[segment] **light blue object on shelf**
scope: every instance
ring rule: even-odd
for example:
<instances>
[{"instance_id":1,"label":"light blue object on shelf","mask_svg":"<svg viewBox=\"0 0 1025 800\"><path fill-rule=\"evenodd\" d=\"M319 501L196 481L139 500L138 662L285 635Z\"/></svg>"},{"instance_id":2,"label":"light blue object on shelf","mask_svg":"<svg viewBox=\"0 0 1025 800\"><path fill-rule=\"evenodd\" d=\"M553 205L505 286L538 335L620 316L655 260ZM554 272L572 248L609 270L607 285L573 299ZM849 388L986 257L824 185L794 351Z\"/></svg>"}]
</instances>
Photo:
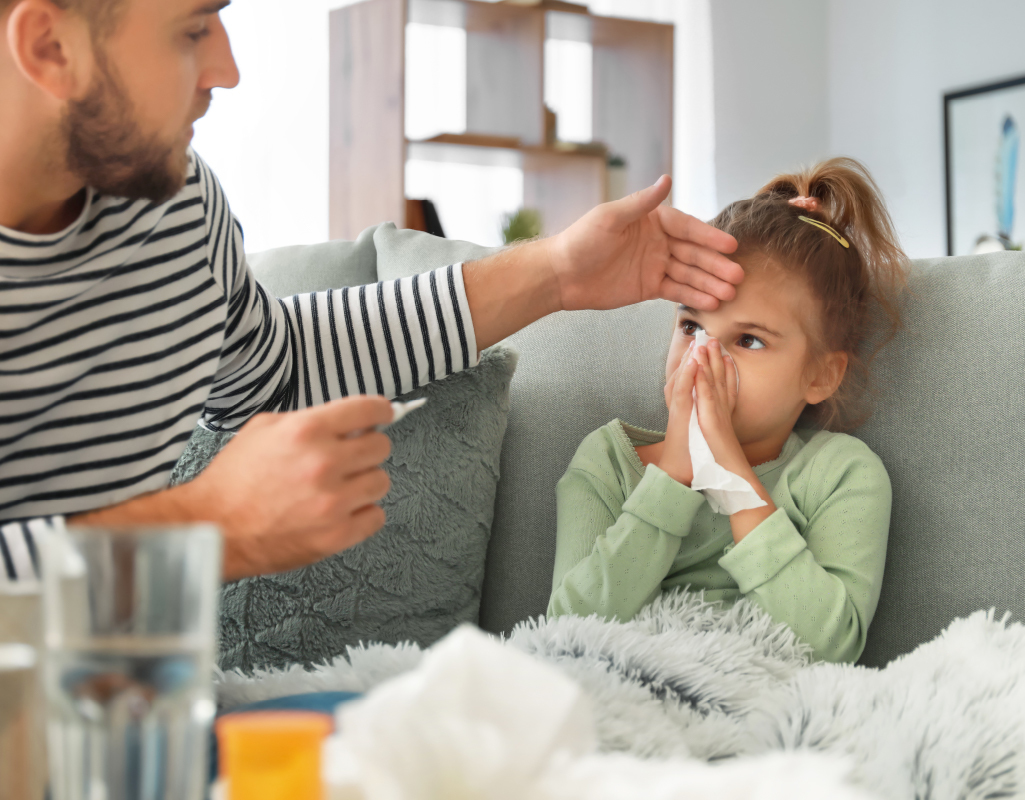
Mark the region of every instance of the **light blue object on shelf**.
<instances>
[{"instance_id":1,"label":"light blue object on shelf","mask_svg":"<svg viewBox=\"0 0 1025 800\"><path fill-rule=\"evenodd\" d=\"M996 183L996 206L999 238L1007 245L1011 240L1014 219L1015 191L1020 140L1019 128L1013 117L1007 114L1003 122L997 158Z\"/></svg>"}]
</instances>

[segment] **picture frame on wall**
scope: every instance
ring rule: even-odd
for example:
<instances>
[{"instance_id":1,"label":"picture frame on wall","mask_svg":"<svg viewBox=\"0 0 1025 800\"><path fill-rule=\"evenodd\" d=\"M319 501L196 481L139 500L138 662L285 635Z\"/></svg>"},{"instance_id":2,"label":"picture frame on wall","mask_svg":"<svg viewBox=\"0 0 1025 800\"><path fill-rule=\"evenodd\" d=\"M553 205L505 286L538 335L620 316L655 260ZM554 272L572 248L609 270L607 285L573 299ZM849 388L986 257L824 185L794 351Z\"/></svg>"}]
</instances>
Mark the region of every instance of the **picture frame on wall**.
<instances>
[{"instance_id":1,"label":"picture frame on wall","mask_svg":"<svg viewBox=\"0 0 1025 800\"><path fill-rule=\"evenodd\" d=\"M1025 75L991 83L944 93L944 125L946 180L947 255L960 255L1009 249L1020 250L1025 239L1025 191L1020 154L1022 133L1025 129Z\"/></svg>"}]
</instances>

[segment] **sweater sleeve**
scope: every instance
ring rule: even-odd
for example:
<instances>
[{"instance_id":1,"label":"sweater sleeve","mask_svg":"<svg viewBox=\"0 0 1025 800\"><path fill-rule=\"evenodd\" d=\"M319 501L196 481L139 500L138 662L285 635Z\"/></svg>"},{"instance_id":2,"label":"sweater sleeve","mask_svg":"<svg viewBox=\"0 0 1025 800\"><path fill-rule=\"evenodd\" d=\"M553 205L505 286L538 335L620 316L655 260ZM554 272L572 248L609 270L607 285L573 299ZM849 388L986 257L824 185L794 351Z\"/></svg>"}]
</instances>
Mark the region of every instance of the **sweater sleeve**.
<instances>
[{"instance_id":1,"label":"sweater sleeve","mask_svg":"<svg viewBox=\"0 0 1025 800\"><path fill-rule=\"evenodd\" d=\"M718 562L736 581L741 592L766 610L775 620L787 623L801 639L810 644L817 660L855 663L865 647L867 632L879 600L884 567L892 498L890 481L882 462L864 444L851 437L841 437L837 447L823 449L808 468L818 484L801 530L781 507L731 549Z\"/></svg>"},{"instance_id":2,"label":"sweater sleeve","mask_svg":"<svg viewBox=\"0 0 1025 800\"><path fill-rule=\"evenodd\" d=\"M605 483L593 473L572 464L557 486L557 539L553 589L548 608L548 616L597 614L606 619L628 620L657 596L679 550L682 538L689 533L694 517L705 500L701 494L677 482L656 466L648 465L641 481L624 501L620 487Z\"/></svg>"},{"instance_id":3,"label":"sweater sleeve","mask_svg":"<svg viewBox=\"0 0 1025 800\"><path fill-rule=\"evenodd\" d=\"M209 236L207 256L215 279L222 286L228 310L224 340L214 384L204 410L204 424L216 430L234 430L259 411L295 410L353 394L378 394L393 397L477 364L479 356L464 286L461 263L421 275L359 287L348 287L280 299L272 297L256 280L246 261L241 228L231 213L217 180L202 161L197 158Z\"/></svg>"},{"instance_id":4,"label":"sweater sleeve","mask_svg":"<svg viewBox=\"0 0 1025 800\"><path fill-rule=\"evenodd\" d=\"M59 515L6 523L0 526L0 590L6 584L17 583L23 585L38 582L41 578L41 549L47 536L55 530L63 529L64 518Z\"/></svg>"}]
</instances>

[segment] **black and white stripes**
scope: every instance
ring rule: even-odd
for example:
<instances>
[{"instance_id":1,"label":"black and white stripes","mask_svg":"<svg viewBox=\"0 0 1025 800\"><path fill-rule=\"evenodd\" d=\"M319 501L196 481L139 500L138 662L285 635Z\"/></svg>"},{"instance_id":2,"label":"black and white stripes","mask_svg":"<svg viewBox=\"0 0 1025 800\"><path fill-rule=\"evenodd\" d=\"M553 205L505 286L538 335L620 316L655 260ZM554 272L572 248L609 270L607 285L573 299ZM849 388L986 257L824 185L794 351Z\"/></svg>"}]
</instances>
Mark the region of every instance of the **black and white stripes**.
<instances>
[{"instance_id":1,"label":"black and white stripes","mask_svg":"<svg viewBox=\"0 0 1025 800\"><path fill-rule=\"evenodd\" d=\"M232 216L217 181L203 162L195 157L186 189L163 206L100 196L89 190L82 214L70 229L54 236L31 236L0 227L0 521L70 514L118 503L144 492L163 488L200 415L210 428L234 430L259 411L296 409L354 393L397 395L476 363L477 350L459 264L402 280L279 299L270 297L253 277L245 262L241 229ZM18 523L0 528L0 579L20 576L31 559L30 530Z\"/></svg>"},{"instance_id":2,"label":"black and white stripes","mask_svg":"<svg viewBox=\"0 0 1025 800\"><path fill-rule=\"evenodd\" d=\"M56 525L62 524L59 518L39 518L6 524L0 531L0 587L12 583L21 583L37 581L41 579L40 563L41 559L40 549L45 538Z\"/></svg>"},{"instance_id":3,"label":"black and white stripes","mask_svg":"<svg viewBox=\"0 0 1025 800\"><path fill-rule=\"evenodd\" d=\"M395 396L475 364L476 344L468 339L462 318L470 318L458 266L450 266L425 275L366 286L295 296L279 302L297 332L296 384L301 390L293 399L292 408L318 404L330 398L344 396L354 387L355 392ZM409 318L402 310L425 306L430 313ZM344 336L336 336L340 315Z\"/></svg>"}]
</instances>

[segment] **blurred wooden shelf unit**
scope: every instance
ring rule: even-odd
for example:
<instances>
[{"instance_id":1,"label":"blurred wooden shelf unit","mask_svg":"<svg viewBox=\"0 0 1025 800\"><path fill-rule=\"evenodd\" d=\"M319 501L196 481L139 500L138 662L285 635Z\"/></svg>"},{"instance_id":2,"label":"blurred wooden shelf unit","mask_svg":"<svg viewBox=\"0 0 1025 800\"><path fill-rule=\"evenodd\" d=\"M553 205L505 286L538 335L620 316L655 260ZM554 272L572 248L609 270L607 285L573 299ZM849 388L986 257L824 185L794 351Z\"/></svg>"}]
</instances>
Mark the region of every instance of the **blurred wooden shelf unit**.
<instances>
[{"instance_id":1,"label":"blurred wooden shelf unit","mask_svg":"<svg viewBox=\"0 0 1025 800\"><path fill-rule=\"evenodd\" d=\"M592 15L582 6L561 2L479 2L475 0L367 0L330 11L330 233L333 238L354 239L365 227L389 220L406 227L405 166L409 159L506 166L513 164L524 170L523 205L540 211L546 235L558 231L608 197L607 158L612 155L625 162L625 175L620 184L626 194L645 187L672 170L673 72L673 26ZM446 132L418 141L407 140L405 82L407 66L407 25L412 23L463 28L466 42L465 131ZM554 142L544 103L546 39L574 39L591 45L591 143Z\"/></svg>"}]
</instances>

